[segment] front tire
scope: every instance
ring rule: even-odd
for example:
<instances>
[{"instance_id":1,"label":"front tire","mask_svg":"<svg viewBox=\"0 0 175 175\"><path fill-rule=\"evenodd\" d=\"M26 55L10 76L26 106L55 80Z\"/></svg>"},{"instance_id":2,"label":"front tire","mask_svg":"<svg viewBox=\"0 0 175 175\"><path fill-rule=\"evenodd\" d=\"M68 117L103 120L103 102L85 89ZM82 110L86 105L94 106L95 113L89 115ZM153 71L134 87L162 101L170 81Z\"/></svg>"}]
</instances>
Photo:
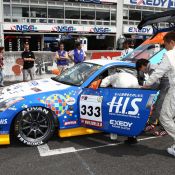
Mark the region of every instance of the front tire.
<instances>
[{"instance_id":1,"label":"front tire","mask_svg":"<svg viewBox=\"0 0 175 175\"><path fill-rule=\"evenodd\" d=\"M53 115L52 114L48 109L41 107L32 107L25 109L19 113L15 120L14 125L15 130L15 134L18 140L27 145L32 146L36 146L41 145L47 142L52 136L55 130L54 119Z\"/></svg>"}]
</instances>

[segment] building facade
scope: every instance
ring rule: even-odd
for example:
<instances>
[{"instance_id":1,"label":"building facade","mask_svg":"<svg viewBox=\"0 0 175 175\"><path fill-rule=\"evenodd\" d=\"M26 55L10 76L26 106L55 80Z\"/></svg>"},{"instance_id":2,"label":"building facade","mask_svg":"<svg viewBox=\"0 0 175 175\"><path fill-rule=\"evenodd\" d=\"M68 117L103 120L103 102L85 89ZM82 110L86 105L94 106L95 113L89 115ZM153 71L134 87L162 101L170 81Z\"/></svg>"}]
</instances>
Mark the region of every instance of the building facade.
<instances>
[{"instance_id":1,"label":"building facade","mask_svg":"<svg viewBox=\"0 0 175 175\"><path fill-rule=\"evenodd\" d=\"M1 0L0 3L0 44L5 46L5 51L18 51L23 50L23 42L29 42L32 50L36 51L56 45L59 41L64 40L69 47L68 49L73 48L71 40L81 40L88 50L104 50L117 47L117 40L123 35L128 38L141 42L151 35L152 35L152 31L151 27L145 27L140 32L137 28L138 23L145 15L166 10L169 8L173 8L175 4L174 0L73 0L8 0ZM167 24L161 24L163 28Z\"/></svg>"}]
</instances>

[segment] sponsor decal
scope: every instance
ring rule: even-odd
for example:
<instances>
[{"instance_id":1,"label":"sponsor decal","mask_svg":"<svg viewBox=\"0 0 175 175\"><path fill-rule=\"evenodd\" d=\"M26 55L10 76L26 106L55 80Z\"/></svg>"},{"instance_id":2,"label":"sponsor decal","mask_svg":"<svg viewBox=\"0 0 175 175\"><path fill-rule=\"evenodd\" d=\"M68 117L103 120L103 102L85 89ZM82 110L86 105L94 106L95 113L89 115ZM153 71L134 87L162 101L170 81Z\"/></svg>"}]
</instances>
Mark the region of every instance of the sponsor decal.
<instances>
[{"instance_id":1,"label":"sponsor decal","mask_svg":"<svg viewBox=\"0 0 175 175\"><path fill-rule=\"evenodd\" d=\"M142 101L142 97L132 97L134 95L138 96L137 95L139 94L125 94L128 95L132 95L130 96L114 96L112 99L112 101L107 103L107 104L109 107L109 114L111 115L115 115L129 117L136 118L140 118L139 109L140 105ZM118 95L120 95L119 93ZM142 96L142 94L140 95Z\"/></svg>"},{"instance_id":2,"label":"sponsor decal","mask_svg":"<svg viewBox=\"0 0 175 175\"><path fill-rule=\"evenodd\" d=\"M33 86L37 86L39 83L36 81L32 81L28 83L30 84L28 85Z\"/></svg>"},{"instance_id":3,"label":"sponsor decal","mask_svg":"<svg viewBox=\"0 0 175 175\"><path fill-rule=\"evenodd\" d=\"M111 29L106 27L93 27L95 28L91 28L90 31L90 32L97 33L107 33L111 32Z\"/></svg>"},{"instance_id":4,"label":"sponsor decal","mask_svg":"<svg viewBox=\"0 0 175 175\"><path fill-rule=\"evenodd\" d=\"M86 125L93 126L101 128L102 126L102 122L101 122L90 120L85 119L87 120L83 119L81 119L81 123L82 125Z\"/></svg>"},{"instance_id":5,"label":"sponsor decal","mask_svg":"<svg viewBox=\"0 0 175 175\"><path fill-rule=\"evenodd\" d=\"M125 0L125 2L127 5L129 1L129 4L134 5L141 5L148 6L159 7L170 8L174 8L175 6L175 1L173 0Z\"/></svg>"},{"instance_id":6,"label":"sponsor decal","mask_svg":"<svg viewBox=\"0 0 175 175\"><path fill-rule=\"evenodd\" d=\"M14 111L16 111L18 109L14 107L10 107L7 109Z\"/></svg>"},{"instance_id":7,"label":"sponsor decal","mask_svg":"<svg viewBox=\"0 0 175 175\"><path fill-rule=\"evenodd\" d=\"M76 101L75 98L71 97L67 99L66 98L66 103L69 105L74 105Z\"/></svg>"},{"instance_id":8,"label":"sponsor decal","mask_svg":"<svg viewBox=\"0 0 175 175\"><path fill-rule=\"evenodd\" d=\"M32 146L35 146L43 144L43 142L42 141L36 142L32 143L34 142L30 142L23 139L20 134L16 137L20 138L18 139L25 144Z\"/></svg>"},{"instance_id":9,"label":"sponsor decal","mask_svg":"<svg viewBox=\"0 0 175 175\"><path fill-rule=\"evenodd\" d=\"M7 119L0 119L0 125L6 125L7 123Z\"/></svg>"},{"instance_id":10,"label":"sponsor decal","mask_svg":"<svg viewBox=\"0 0 175 175\"><path fill-rule=\"evenodd\" d=\"M81 95L81 100L87 100L88 98L88 97L83 95L82 97Z\"/></svg>"},{"instance_id":11,"label":"sponsor decal","mask_svg":"<svg viewBox=\"0 0 175 175\"><path fill-rule=\"evenodd\" d=\"M33 25L13 25L12 27L11 25L11 30L18 31L36 31L37 29L37 27Z\"/></svg>"},{"instance_id":12,"label":"sponsor decal","mask_svg":"<svg viewBox=\"0 0 175 175\"><path fill-rule=\"evenodd\" d=\"M133 124L132 122L129 122L117 120L110 120L110 125L114 128L122 129L126 130L130 130Z\"/></svg>"},{"instance_id":13,"label":"sponsor decal","mask_svg":"<svg viewBox=\"0 0 175 175\"><path fill-rule=\"evenodd\" d=\"M77 124L77 121L67 121L69 122L64 122L65 127L66 126L73 125Z\"/></svg>"},{"instance_id":14,"label":"sponsor decal","mask_svg":"<svg viewBox=\"0 0 175 175\"><path fill-rule=\"evenodd\" d=\"M43 90L40 89L35 87L30 89L34 91L36 92L39 92Z\"/></svg>"},{"instance_id":15,"label":"sponsor decal","mask_svg":"<svg viewBox=\"0 0 175 175\"><path fill-rule=\"evenodd\" d=\"M47 115L49 113L48 109L40 107L29 107L31 108L27 108L26 110L23 110L22 115L24 115L28 112L33 111L41 111Z\"/></svg>"}]
</instances>

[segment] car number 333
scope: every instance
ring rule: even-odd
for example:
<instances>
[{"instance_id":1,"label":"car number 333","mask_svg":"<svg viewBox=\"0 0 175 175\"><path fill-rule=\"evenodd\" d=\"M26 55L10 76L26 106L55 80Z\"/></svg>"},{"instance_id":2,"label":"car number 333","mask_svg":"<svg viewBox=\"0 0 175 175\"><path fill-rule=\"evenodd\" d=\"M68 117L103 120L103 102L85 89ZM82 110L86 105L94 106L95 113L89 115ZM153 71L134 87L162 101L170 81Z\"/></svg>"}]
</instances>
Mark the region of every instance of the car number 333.
<instances>
[{"instance_id":1,"label":"car number 333","mask_svg":"<svg viewBox=\"0 0 175 175\"><path fill-rule=\"evenodd\" d=\"M80 116L81 120L94 121L96 121L102 123L102 98L104 97L100 96L86 95L81 95L80 102Z\"/></svg>"}]
</instances>

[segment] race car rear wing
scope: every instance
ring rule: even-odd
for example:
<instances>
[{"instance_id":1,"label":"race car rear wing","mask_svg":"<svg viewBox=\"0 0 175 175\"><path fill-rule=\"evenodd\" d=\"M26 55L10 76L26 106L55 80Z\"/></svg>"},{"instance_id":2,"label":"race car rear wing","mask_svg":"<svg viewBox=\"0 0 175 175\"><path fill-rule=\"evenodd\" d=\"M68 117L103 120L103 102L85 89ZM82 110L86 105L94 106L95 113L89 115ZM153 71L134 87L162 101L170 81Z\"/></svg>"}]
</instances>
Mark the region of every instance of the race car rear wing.
<instances>
[{"instance_id":1,"label":"race car rear wing","mask_svg":"<svg viewBox=\"0 0 175 175\"><path fill-rule=\"evenodd\" d=\"M169 10L169 11L154 13L156 14L147 16L139 23L138 28L140 30L144 27L150 25L151 25L153 29L153 33L156 34L162 32L166 32L175 30L175 10ZM168 24L168 27L166 28L161 28L159 24L164 22Z\"/></svg>"}]
</instances>

